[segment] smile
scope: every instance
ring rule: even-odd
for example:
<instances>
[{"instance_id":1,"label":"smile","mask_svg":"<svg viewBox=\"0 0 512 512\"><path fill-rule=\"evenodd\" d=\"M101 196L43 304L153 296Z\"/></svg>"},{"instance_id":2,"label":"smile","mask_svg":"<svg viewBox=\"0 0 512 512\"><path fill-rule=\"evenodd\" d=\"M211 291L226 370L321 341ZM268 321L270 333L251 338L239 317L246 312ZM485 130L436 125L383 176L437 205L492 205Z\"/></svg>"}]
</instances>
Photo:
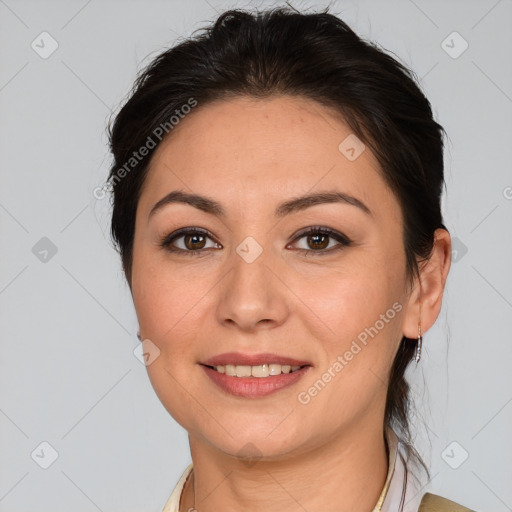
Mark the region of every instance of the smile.
<instances>
[{"instance_id":1,"label":"smile","mask_svg":"<svg viewBox=\"0 0 512 512\"><path fill-rule=\"evenodd\" d=\"M293 385L299 381L312 367L311 365L301 366L297 366L274 364L265 364L256 366L236 365L225 365L209 366L202 364L201 367L212 382L225 393L239 397L250 398L260 398L266 396Z\"/></svg>"}]
</instances>

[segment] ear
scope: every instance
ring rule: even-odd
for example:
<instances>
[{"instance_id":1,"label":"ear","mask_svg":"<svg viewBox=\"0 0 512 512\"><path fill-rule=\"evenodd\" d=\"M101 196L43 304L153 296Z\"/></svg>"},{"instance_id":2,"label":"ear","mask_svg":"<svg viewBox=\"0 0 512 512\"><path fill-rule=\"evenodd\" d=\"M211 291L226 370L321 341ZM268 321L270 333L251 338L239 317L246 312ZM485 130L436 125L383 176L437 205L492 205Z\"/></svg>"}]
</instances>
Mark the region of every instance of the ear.
<instances>
[{"instance_id":1,"label":"ear","mask_svg":"<svg viewBox=\"0 0 512 512\"><path fill-rule=\"evenodd\" d=\"M404 337L414 339L418 337L418 324L421 318L421 331L423 335L435 322L441 309L443 292L451 263L451 237L445 229L438 228L434 234L434 245L430 259L421 263L419 271L420 277L415 279L414 285L408 300L402 328Z\"/></svg>"}]
</instances>

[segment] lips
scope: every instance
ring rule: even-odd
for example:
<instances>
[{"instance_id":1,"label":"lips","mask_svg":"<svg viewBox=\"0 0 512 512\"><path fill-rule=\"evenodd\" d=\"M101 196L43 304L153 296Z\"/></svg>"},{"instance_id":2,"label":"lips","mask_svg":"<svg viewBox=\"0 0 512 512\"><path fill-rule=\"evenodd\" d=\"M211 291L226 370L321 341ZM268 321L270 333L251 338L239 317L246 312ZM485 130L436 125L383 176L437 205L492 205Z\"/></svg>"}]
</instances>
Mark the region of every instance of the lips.
<instances>
[{"instance_id":1,"label":"lips","mask_svg":"<svg viewBox=\"0 0 512 512\"><path fill-rule=\"evenodd\" d=\"M275 364L295 366L312 366L309 362L275 354L269 353L253 354L253 355L231 352L217 355L199 363L205 366L216 366L235 365L256 366L266 364Z\"/></svg>"},{"instance_id":2,"label":"lips","mask_svg":"<svg viewBox=\"0 0 512 512\"><path fill-rule=\"evenodd\" d=\"M202 369L207 376L219 389L228 394L239 398L256 399L268 396L296 385L307 373L311 371L311 366L305 366L291 373L284 373L267 377L260 378L256 377L243 377L231 376L219 372L206 365L202 365Z\"/></svg>"}]
</instances>

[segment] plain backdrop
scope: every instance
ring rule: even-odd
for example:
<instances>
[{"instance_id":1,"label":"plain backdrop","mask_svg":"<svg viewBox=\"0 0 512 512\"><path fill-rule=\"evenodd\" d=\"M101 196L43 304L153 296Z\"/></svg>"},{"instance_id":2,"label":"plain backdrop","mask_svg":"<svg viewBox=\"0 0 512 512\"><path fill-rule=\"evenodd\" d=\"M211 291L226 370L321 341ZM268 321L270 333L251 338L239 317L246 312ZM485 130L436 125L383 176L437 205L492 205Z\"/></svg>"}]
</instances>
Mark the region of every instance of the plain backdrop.
<instances>
[{"instance_id":1,"label":"plain backdrop","mask_svg":"<svg viewBox=\"0 0 512 512\"><path fill-rule=\"evenodd\" d=\"M77 512L159 512L190 459L187 434L166 412L150 385L146 368L135 355L137 320L118 257L109 239L110 202L94 197L93 190L104 183L111 162L106 145L105 123L126 97L138 70L161 50L213 20L223 10L233 7L269 7L283 2L226 2L218 0L148 1L32 1L0 0L0 475L0 511ZM418 449L431 468L432 479L423 490L442 494L482 512L512 511L512 184L512 1L342 0L330 2L331 12L340 16L359 34L390 51L415 71L440 123L449 134L445 156L447 189L442 209L455 246L441 316L425 337L423 359L408 370L418 411L412 421ZM300 10L326 7L327 2L290 2Z\"/></svg>"}]
</instances>

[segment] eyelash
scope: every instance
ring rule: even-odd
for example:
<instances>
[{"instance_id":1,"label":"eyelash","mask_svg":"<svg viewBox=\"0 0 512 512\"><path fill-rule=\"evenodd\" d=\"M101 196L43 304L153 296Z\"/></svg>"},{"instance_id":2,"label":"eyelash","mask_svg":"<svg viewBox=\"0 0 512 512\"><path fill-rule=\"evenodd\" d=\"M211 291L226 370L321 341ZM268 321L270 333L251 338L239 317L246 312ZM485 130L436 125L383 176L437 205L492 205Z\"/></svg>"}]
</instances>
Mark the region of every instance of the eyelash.
<instances>
[{"instance_id":1,"label":"eyelash","mask_svg":"<svg viewBox=\"0 0 512 512\"><path fill-rule=\"evenodd\" d=\"M291 242L295 242L309 235L314 234L326 235L340 243L333 248L325 250L297 249L299 251L303 252L305 256L311 255L312 256L331 254L351 245L352 241L345 235L329 228L318 226L312 226L297 235ZM161 247L172 253L180 253L189 256L193 256L200 253L204 253L206 249L187 250L176 248L171 245L175 240L185 235L196 234L208 237L214 239L213 235L206 230L192 227L193 228L183 228L162 238L159 244Z\"/></svg>"}]
</instances>

